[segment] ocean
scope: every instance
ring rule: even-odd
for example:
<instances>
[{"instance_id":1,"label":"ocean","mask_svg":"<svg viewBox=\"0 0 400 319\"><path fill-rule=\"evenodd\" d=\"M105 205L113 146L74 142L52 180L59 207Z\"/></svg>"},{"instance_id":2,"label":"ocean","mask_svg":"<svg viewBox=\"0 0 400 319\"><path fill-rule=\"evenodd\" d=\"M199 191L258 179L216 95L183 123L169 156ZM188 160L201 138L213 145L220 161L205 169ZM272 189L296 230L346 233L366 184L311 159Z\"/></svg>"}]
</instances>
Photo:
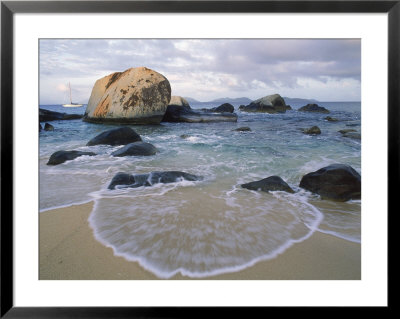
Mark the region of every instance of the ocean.
<instances>
[{"instance_id":1,"label":"ocean","mask_svg":"<svg viewBox=\"0 0 400 319\"><path fill-rule=\"evenodd\" d=\"M40 211L94 201L94 207L89 219L95 238L106 246L113 248L115 254L134 261L161 278L169 278L178 273L191 277L204 277L243 269L263 260L274 258L291 246L308 238L315 232L322 232L361 244L361 200L341 203L321 199L298 186L303 175L334 163L348 164L361 174L361 141L344 137L338 131L342 129L361 129L361 102L317 102L329 110L330 114L297 112L301 104L291 104L293 109L283 114L245 113L238 110L238 105L234 105L238 116L238 123L163 123L159 125L131 126L145 141L156 146L159 152L154 156L140 157L114 157L109 154L122 146L85 146L89 140L100 133L117 125L92 124L77 120L49 122L55 127L54 131L40 131L39 136ZM107 186L118 171L134 174L175 170L202 176L203 180L195 182L186 181L131 189L108 190ZM241 184L262 179L277 174L295 190L294 194L279 192L268 193L243 189ZM50 155L59 150L76 150L96 152L97 156L83 156L56 166L46 165ZM84 114L85 108L65 108L60 105L39 105L45 109L60 112ZM315 125L321 128L322 134L314 136L303 134L301 130ZM203 104L191 104L192 109L217 106L221 104ZM233 130L245 126L252 128L250 132L238 132ZM327 115L340 119L336 123L325 120Z\"/></svg>"}]
</instances>

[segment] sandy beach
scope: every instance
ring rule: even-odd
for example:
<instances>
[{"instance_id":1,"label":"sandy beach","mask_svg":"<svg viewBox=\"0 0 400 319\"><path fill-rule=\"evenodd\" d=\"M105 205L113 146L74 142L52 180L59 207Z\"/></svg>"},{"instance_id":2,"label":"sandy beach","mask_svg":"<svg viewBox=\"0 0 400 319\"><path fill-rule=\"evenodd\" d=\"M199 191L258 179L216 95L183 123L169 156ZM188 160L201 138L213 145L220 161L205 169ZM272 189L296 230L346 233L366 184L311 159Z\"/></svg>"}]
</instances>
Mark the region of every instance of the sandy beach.
<instances>
[{"instance_id":1,"label":"sandy beach","mask_svg":"<svg viewBox=\"0 0 400 319\"><path fill-rule=\"evenodd\" d=\"M40 246L39 257L39 280L160 280L155 275L142 268L139 264L114 255L112 248L105 247L94 238L93 232L88 223L88 218L93 206L92 202L86 204L51 210L39 214L39 242ZM305 241L293 245L282 254L273 259L260 262L251 267L241 271L203 278L213 280L323 280L361 280L361 245L325 234L317 232ZM194 279L179 274L171 278L171 280L192 280Z\"/></svg>"}]
</instances>

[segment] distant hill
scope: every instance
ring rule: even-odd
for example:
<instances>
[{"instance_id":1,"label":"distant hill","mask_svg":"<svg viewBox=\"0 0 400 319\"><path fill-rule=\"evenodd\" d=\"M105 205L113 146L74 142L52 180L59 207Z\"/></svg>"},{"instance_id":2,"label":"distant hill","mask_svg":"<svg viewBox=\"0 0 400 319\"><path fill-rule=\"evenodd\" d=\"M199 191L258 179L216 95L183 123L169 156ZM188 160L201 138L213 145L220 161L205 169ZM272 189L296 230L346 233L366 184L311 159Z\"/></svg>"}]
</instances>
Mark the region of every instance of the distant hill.
<instances>
[{"instance_id":1,"label":"distant hill","mask_svg":"<svg viewBox=\"0 0 400 319\"><path fill-rule=\"evenodd\" d=\"M250 103L252 100L246 97L235 98L231 98L227 97L225 98L221 98L215 99L208 102L215 103L227 103L242 104L246 105Z\"/></svg>"},{"instance_id":2,"label":"distant hill","mask_svg":"<svg viewBox=\"0 0 400 319\"><path fill-rule=\"evenodd\" d=\"M311 103L317 103L318 101L314 99L310 99L296 98L283 97L283 100L284 98L286 104L300 103L304 103L305 105Z\"/></svg>"},{"instance_id":3,"label":"distant hill","mask_svg":"<svg viewBox=\"0 0 400 319\"><path fill-rule=\"evenodd\" d=\"M187 100L189 104L192 103L204 103L202 102L201 102L195 99L189 97L185 97L183 98Z\"/></svg>"}]
</instances>

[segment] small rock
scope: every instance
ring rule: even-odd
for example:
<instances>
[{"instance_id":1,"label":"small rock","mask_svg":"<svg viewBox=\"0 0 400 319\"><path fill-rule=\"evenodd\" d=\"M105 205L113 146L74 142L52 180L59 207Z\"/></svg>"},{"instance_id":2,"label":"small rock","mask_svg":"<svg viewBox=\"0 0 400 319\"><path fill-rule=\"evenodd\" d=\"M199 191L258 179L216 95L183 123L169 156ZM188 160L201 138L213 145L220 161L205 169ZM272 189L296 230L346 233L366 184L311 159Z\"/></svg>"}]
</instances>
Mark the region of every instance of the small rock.
<instances>
[{"instance_id":1,"label":"small rock","mask_svg":"<svg viewBox=\"0 0 400 319\"><path fill-rule=\"evenodd\" d=\"M143 142L135 142L126 145L123 147L112 153L111 155L116 157L131 156L149 156L157 154L157 150L152 144Z\"/></svg>"},{"instance_id":2,"label":"small rock","mask_svg":"<svg viewBox=\"0 0 400 319\"><path fill-rule=\"evenodd\" d=\"M232 131L237 131L242 132L251 131L251 128L249 127L240 127L235 129Z\"/></svg>"},{"instance_id":3,"label":"small rock","mask_svg":"<svg viewBox=\"0 0 400 319\"><path fill-rule=\"evenodd\" d=\"M317 126L313 126L313 127L306 129L302 129L302 130L304 134L315 135L321 134L321 131L319 127Z\"/></svg>"},{"instance_id":4,"label":"small rock","mask_svg":"<svg viewBox=\"0 0 400 319\"><path fill-rule=\"evenodd\" d=\"M50 124L49 123L45 123L44 128L45 131L54 131L54 127Z\"/></svg>"},{"instance_id":5,"label":"small rock","mask_svg":"<svg viewBox=\"0 0 400 319\"><path fill-rule=\"evenodd\" d=\"M87 144L87 146L101 145L110 145L115 146L120 145L124 145L135 142L142 141L141 137L132 129L128 127L119 128L113 129L103 132L90 140Z\"/></svg>"},{"instance_id":6,"label":"small rock","mask_svg":"<svg viewBox=\"0 0 400 319\"><path fill-rule=\"evenodd\" d=\"M52 154L47 164L48 165L56 165L66 162L64 161L72 160L80 156L86 155L89 156L95 156L96 154L92 152L88 152L76 151L75 150L71 151L65 151L61 150L63 151L58 151Z\"/></svg>"},{"instance_id":7,"label":"small rock","mask_svg":"<svg viewBox=\"0 0 400 319\"><path fill-rule=\"evenodd\" d=\"M356 130L354 129L345 129L337 131L342 134L345 134L351 132L356 132Z\"/></svg>"},{"instance_id":8,"label":"small rock","mask_svg":"<svg viewBox=\"0 0 400 319\"><path fill-rule=\"evenodd\" d=\"M248 183L240 185L243 189L244 188L252 190L259 190L267 192L272 191L283 191L291 193L294 193L293 189L280 177L278 176L271 176L269 177L261 180Z\"/></svg>"},{"instance_id":9,"label":"small rock","mask_svg":"<svg viewBox=\"0 0 400 319\"><path fill-rule=\"evenodd\" d=\"M330 122L335 122L340 121L338 119L333 117L328 116L324 118L326 119L325 120L329 121Z\"/></svg>"},{"instance_id":10,"label":"small rock","mask_svg":"<svg viewBox=\"0 0 400 319\"><path fill-rule=\"evenodd\" d=\"M330 113L330 111L325 108L320 106L316 104L308 104L304 106L298 109L300 110L297 111L306 112L325 113Z\"/></svg>"}]
</instances>

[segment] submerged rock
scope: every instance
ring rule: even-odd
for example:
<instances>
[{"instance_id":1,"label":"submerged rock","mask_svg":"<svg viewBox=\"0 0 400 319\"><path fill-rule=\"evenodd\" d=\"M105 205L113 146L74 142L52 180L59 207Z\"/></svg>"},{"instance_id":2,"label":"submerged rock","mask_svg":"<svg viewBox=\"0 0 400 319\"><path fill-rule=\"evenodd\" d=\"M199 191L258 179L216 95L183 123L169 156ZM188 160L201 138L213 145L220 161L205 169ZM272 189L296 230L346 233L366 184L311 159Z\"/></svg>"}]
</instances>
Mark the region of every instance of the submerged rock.
<instances>
[{"instance_id":1,"label":"submerged rock","mask_svg":"<svg viewBox=\"0 0 400 319\"><path fill-rule=\"evenodd\" d=\"M57 165L65 162L66 161L73 160L78 157L86 155L89 156L95 156L96 154L92 152L74 151L76 150L70 151L66 151L62 150L56 152L51 155L47 165Z\"/></svg>"},{"instance_id":2,"label":"submerged rock","mask_svg":"<svg viewBox=\"0 0 400 319\"><path fill-rule=\"evenodd\" d=\"M54 127L50 124L49 123L45 123L44 128L45 131L54 131Z\"/></svg>"},{"instance_id":3,"label":"submerged rock","mask_svg":"<svg viewBox=\"0 0 400 319\"><path fill-rule=\"evenodd\" d=\"M303 176L300 183L300 187L320 195L322 199L328 199L338 201L347 201L353 199L361 199L361 175L350 166L342 164L333 164L310 173Z\"/></svg>"},{"instance_id":4,"label":"submerged rock","mask_svg":"<svg viewBox=\"0 0 400 319\"><path fill-rule=\"evenodd\" d=\"M275 95L270 95L251 102L250 104L246 106L242 105L238 108L242 111L247 112L260 112L273 114L278 113L284 113L288 110L291 110L291 107L285 103L284 99L278 94L273 94Z\"/></svg>"},{"instance_id":5,"label":"submerged rock","mask_svg":"<svg viewBox=\"0 0 400 319\"><path fill-rule=\"evenodd\" d=\"M171 171L157 172L158 171L145 174L132 175L125 173L120 172L115 175L107 188L112 190L119 186L119 188L135 188L143 186L148 187L160 183L164 183L164 184L177 182L182 180L193 181L198 181L202 179L201 177L183 172L177 171Z\"/></svg>"},{"instance_id":6,"label":"submerged rock","mask_svg":"<svg viewBox=\"0 0 400 319\"><path fill-rule=\"evenodd\" d=\"M313 126L313 127L305 129L302 129L302 132L305 134L313 135L317 135L321 134L321 130L320 129L318 126Z\"/></svg>"},{"instance_id":7,"label":"submerged rock","mask_svg":"<svg viewBox=\"0 0 400 319\"><path fill-rule=\"evenodd\" d=\"M97 80L93 88L85 113L84 120L89 122L104 123L114 122L119 123L146 124L159 124L165 113L167 107L171 99L171 89L169 81L162 75L153 70L143 67L131 68L123 72L116 72Z\"/></svg>"},{"instance_id":8,"label":"submerged rock","mask_svg":"<svg viewBox=\"0 0 400 319\"><path fill-rule=\"evenodd\" d=\"M112 153L111 155L116 157L131 156L149 156L154 155L157 153L157 149L152 144L143 142L136 142L125 145L124 147L123 147Z\"/></svg>"},{"instance_id":9,"label":"submerged rock","mask_svg":"<svg viewBox=\"0 0 400 319\"><path fill-rule=\"evenodd\" d=\"M110 145L115 146L120 145L124 145L135 142L142 141L141 136L132 129L128 127L120 127L122 128L117 128L105 131L90 140L87 144L87 146L102 145L100 144L106 145Z\"/></svg>"},{"instance_id":10,"label":"submerged rock","mask_svg":"<svg viewBox=\"0 0 400 319\"><path fill-rule=\"evenodd\" d=\"M234 131L242 132L251 131L251 128L249 127L240 127L233 130Z\"/></svg>"},{"instance_id":11,"label":"submerged rock","mask_svg":"<svg viewBox=\"0 0 400 319\"><path fill-rule=\"evenodd\" d=\"M305 112L325 113L330 113L330 111L325 108L320 106L316 104L308 104L298 109L298 111Z\"/></svg>"},{"instance_id":12,"label":"submerged rock","mask_svg":"<svg viewBox=\"0 0 400 319\"><path fill-rule=\"evenodd\" d=\"M83 115L77 114L70 114L57 112L51 111L44 109L39 109L39 122L44 122L58 120L69 120L82 119Z\"/></svg>"},{"instance_id":13,"label":"submerged rock","mask_svg":"<svg viewBox=\"0 0 400 319\"><path fill-rule=\"evenodd\" d=\"M165 114L162 120L164 122L177 122L198 123L221 122L237 122L237 115L234 113L213 113L202 111L195 111L191 109L186 108L182 106L174 105L169 105Z\"/></svg>"},{"instance_id":14,"label":"submerged rock","mask_svg":"<svg viewBox=\"0 0 400 319\"><path fill-rule=\"evenodd\" d=\"M335 122L340 121L338 119L330 116L326 116L328 117L325 117L325 121L326 120L330 122Z\"/></svg>"},{"instance_id":15,"label":"submerged rock","mask_svg":"<svg viewBox=\"0 0 400 319\"><path fill-rule=\"evenodd\" d=\"M244 188L252 190L260 190L265 192L274 191L284 191L290 193L294 193L293 189L280 177L278 176L271 176L264 179L240 185L243 189Z\"/></svg>"}]
</instances>

